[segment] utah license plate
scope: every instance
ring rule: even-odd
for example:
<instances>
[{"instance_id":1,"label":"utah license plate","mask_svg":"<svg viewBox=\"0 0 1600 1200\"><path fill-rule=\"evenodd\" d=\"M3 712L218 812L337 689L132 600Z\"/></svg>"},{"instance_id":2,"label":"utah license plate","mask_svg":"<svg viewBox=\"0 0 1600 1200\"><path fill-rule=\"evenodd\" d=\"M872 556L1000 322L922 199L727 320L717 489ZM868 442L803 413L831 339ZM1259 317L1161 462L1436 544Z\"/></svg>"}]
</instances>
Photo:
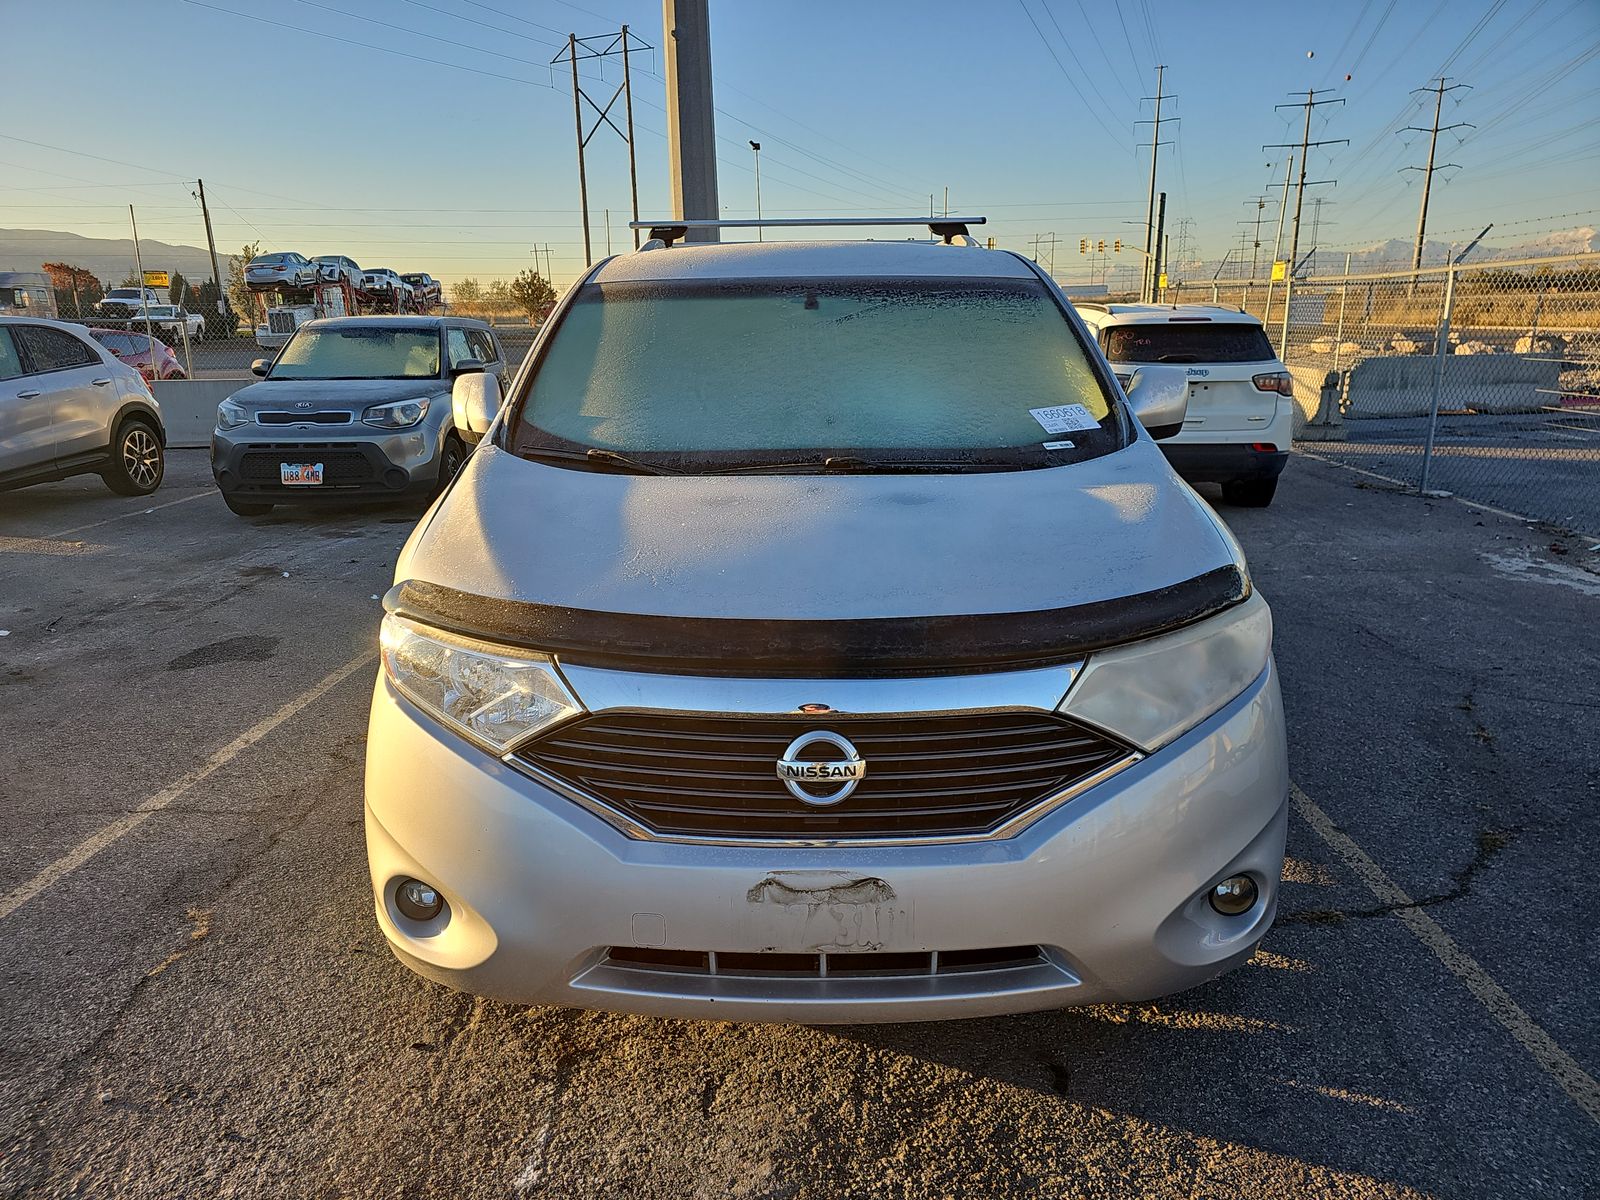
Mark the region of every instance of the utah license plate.
<instances>
[{"instance_id":1,"label":"utah license plate","mask_svg":"<svg viewBox=\"0 0 1600 1200\"><path fill-rule=\"evenodd\" d=\"M284 486L302 486L321 485L324 481L323 477L324 467L322 463L294 463L282 462L280 466L280 480Z\"/></svg>"}]
</instances>

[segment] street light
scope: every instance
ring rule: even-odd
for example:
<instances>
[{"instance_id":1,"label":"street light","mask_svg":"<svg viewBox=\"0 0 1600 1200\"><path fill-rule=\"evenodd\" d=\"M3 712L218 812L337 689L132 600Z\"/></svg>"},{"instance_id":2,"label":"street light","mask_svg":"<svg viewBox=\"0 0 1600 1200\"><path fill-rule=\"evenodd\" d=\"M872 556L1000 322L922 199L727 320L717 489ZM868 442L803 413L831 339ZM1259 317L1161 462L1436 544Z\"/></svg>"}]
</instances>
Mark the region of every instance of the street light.
<instances>
[{"instance_id":1,"label":"street light","mask_svg":"<svg viewBox=\"0 0 1600 1200\"><path fill-rule=\"evenodd\" d=\"M755 181L757 216L759 222L762 215L761 204L759 156L761 144L753 140L748 143L754 152L755 166ZM757 230L758 234L758 241L764 241L761 228L758 224Z\"/></svg>"}]
</instances>

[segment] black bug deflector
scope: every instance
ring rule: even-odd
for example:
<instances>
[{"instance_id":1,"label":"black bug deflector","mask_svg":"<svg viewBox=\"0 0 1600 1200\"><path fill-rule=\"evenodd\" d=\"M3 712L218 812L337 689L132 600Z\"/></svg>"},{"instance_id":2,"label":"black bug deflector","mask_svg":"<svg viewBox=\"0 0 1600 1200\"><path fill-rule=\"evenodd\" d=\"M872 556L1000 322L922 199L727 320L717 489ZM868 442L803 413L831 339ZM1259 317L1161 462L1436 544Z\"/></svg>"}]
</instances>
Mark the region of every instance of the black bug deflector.
<instances>
[{"instance_id":1,"label":"black bug deflector","mask_svg":"<svg viewBox=\"0 0 1600 1200\"><path fill-rule=\"evenodd\" d=\"M1095 650L1147 638L1191 624L1240 603L1250 595L1251 583L1237 566L1228 565L1163 588L1114 599L1045 610L964 615L825 620L803 620L689 617L601 611L481 596L426 581L407 581L394 585L384 597L385 610L433 627L488 641L548 653L576 663L615 668L703 675L839 678L908 674L938 674L1038 667L1073 660Z\"/></svg>"}]
</instances>

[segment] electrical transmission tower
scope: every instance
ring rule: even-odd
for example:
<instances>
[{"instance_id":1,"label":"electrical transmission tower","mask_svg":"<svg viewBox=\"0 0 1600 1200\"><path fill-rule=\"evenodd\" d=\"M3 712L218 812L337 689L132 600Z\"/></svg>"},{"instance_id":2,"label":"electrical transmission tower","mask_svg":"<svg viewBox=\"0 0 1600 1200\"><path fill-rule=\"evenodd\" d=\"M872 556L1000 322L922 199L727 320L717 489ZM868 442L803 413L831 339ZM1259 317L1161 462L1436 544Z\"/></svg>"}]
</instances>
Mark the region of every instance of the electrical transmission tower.
<instances>
[{"instance_id":1,"label":"electrical transmission tower","mask_svg":"<svg viewBox=\"0 0 1600 1200\"><path fill-rule=\"evenodd\" d=\"M1185 274L1184 268L1193 262L1194 239L1193 234L1194 219L1190 217L1183 217L1176 222L1178 230L1178 247L1174 261L1180 269L1180 275Z\"/></svg>"},{"instance_id":2,"label":"electrical transmission tower","mask_svg":"<svg viewBox=\"0 0 1600 1200\"><path fill-rule=\"evenodd\" d=\"M1311 225L1311 243L1312 247L1308 254L1313 266L1312 274L1315 274L1316 255L1320 247L1320 229L1323 223L1322 214L1323 205L1335 203L1322 197L1316 197L1313 201L1313 211ZM1331 221L1327 224L1337 224Z\"/></svg>"},{"instance_id":3,"label":"electrical transmission tower","mask_svg":"<svg viewBox=\"0 0 1600 1200\"><path fill-rule=\"evenodd\" d=\"M1298 149L1300 156L1299 178L1296 188L1296 200L1291 237L1288 273L1292 277L1296 268L1304 194L1306 186L1336 185L1336 181L1307 181L1307 153L1310 148L1333 144L1348 144L1348 139L1327 139L1314 142L1310 140L1310 127L1314 108L1322 105L1346 103L1342 98L1316 99L1317 94L1332 89L1310 89L1304 93L1306 100L1302 103L1276 105L1275 109L1292 108L1305 108L1305 117L1302 141L1297 144L1274 144L1262 148ZM1285 198L1287 203L1287 176Z\"/></svg>"},{"instance_id":4,"label":"electrical transmission tower","mask_svg":"<svg viewBox=\"0 0 1600 1200\"><path fill-rule=\"evenodd\" d=\"M1162 119L1161 112L1163 100L1176 98L1163 92L1164 65L1158 65L1156 96L1140 98L1154 101L1153 122L1139 121L1135 125L1153 124L1151 147L1152 151L1147 209L1144 274L1141 286L1141 302L1153 301L1157 277L1154 269L1158 250L1156 221L1157 167L1159 147L1164 144L1160 138Z\"/></svg>"},{"instance_id":5,"label":"electrical transmission tower","mask_svg":"<svg viewBox=\"0 0 1600 1200\"><path fill-rule=\"evenodd\" d=\"M1450 168L1460 169L1458 164L1451 163L1439 164L1434 163L1438 133L1464 127L1475 128L1471 123L1460 122L1446 126L1439 125L1443 98L1445 93L1472 86L1458 83L1446 87L1446 77L1440 77L1435 87L1415 89L1414 93L1428 91L1436 93L1436 105L1434 119L1431 129L1419 127L1407 127L1399 132L1426 132L1430 134L1428 159L1426 167L1408 166L1401 171L1423 171L1423 185L1413 262L1414 270L1420 268L1421 264L1432 177L1435 170Z\"/></svg>"},{"instance_id":6,"label":"electrical transmission tower","mask_svg":"<svg viewBox=\"0 0 1600 1200\"><path fill-rule=\"evenodd\" d=\"M586 265L592 263L592 255L585 155L586 146L603 124L610 126L628 145L633 221L639 220L638 190L629 57L630 50L653 48L630 34L628 25L623 25L619 33L581 37L570 35L567 49L553 58L551 64L568 61L571 67L577 139L580 192ZM613 55L621 55L623 70L622 80L603 107L587 94L580 81L578 62L589 59L603 59ZM626 132L611 119L610 112L619 98L624 99ZM597 114L592 125L586 131L582 104L586 103ZM639 230L633 230L635 249L639 244Z\"/></svg>"}]
</instances>

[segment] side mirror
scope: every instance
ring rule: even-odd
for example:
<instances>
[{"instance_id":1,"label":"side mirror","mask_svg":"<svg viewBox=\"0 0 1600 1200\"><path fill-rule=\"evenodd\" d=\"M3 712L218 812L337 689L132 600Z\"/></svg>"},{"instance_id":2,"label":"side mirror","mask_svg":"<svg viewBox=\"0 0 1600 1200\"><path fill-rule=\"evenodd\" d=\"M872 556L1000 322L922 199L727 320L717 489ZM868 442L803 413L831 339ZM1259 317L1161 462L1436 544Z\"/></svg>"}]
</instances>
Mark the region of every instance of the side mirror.
<instances>
[{"instance_id":1,"label":"side mirror","mask_svg":"<svg viewBox=\"0 0 1600 1200\"><path fill-rule=\"evenodd\" d=\"M482 361L475 358L467 358L459 361L452 369L452 373L458 377L467 374L485 371L487 365Z\"/></svg>"},{"instance_id":2,"label":"side mirror","mask_svg":"<svg viewBox=\"0 0 1600 1200\"><path fill-rule=\"evenodd\" d=\"M1127 391L1133 413L1154 439L1161 440L1181 433L1186 413L1189 388L1186 370L1181 367L1146 364L1138 369Z\"/></svg>"},{"instance_id":3,"label":"side mirror","mask_svg":"<svg viewBox=\"0 0 1600 1200\"><path fill-rule=\"evenodd\" d=\"M264 358L258 358L253 361L250 368L253 375L264 378L267 375L270 368L270 361Z\"/></svg>"},{"instance_id":4,"label":"side mirror","mask_svg":"<svg viewBox=\"0 0 1600 1200\"><path fill-rule=\"evenodd\" d=\"M498 413L502 400L499 378L491 373L480 370L459 375L452 388L453 421L456 429L471 440L476 441L486 433Z\"/></svg>"}]
</instances>

